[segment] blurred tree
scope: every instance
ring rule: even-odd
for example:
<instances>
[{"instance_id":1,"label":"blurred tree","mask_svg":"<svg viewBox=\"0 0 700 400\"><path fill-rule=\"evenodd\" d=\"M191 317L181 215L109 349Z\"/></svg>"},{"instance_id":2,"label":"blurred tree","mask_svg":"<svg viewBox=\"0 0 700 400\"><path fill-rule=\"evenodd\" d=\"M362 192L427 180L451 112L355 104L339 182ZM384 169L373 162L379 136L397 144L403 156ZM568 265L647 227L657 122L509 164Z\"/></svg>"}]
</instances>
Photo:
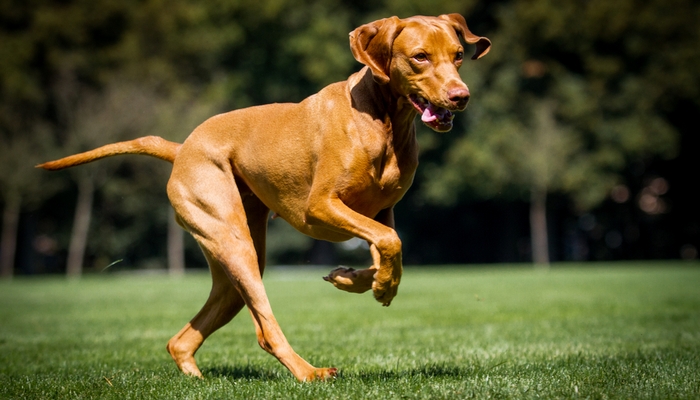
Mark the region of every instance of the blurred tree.
<instances>
[{"instance_id":1,"label":"blurred tree","mask_svg":"<svg viewBox=\"0 0 700 400\"><path fill-rule=\"evenodd\" d=\"M404 204L417 195L439 204L455 204L473 199L521 197L532 203L532 236L539 262L546 262L546 194L566 193L581 210L596 206L619 177L619 171L631 162L654 156L671 157L675 150L675 132L664 119L681 97L698 104L698 5L690 0L636 0L571 2L508 0L489 2L448 0L424 1L263 0L259 1L127 0L116 2L105 0L6 0L0 4L0 133L7 146L39 142L43 160L68 154L79 139L76 130L117 129L97 114L129 128L131 137L152 133L179 141L209 112L271 102L297 101L360 68L349 52L347 34L357 25L388 16L458 12L466 16L472 30L494 40L493 52L478 62L466 64L462 71L475 99L468 111L456 119L453 133L441 136L419 129L423 165ZM93 206L98 208L96 240L87 240L89 258L160 257L163 238L153 233L162 231L167 217L163 184L169 166L150 159L127 158L80 168L112 177L96 187ZM282 259L303 260L313 243L306 238L290 239L287 227L277 221L270 226L270 251ZM135 127L128 105L108 104L116 85L123 85L122 98L152 93L152 121ZM182 253L177 229L171 229L171 264L176 271ZM17 203L3 185L2 206L17 211ZM53 183L67 182L71 174L38 174ZM106 134L76 150L101 145L113 140ZM64 205L43 208L42 214L57 213ZM19 210L29 210L26 200L35 196L24 194ZM87 183L80 193L92 192ZM40 130L54 138L42 139ZM4 161L0 176L7 176Z\"/></svg>"},{"instance_id":2,"label":"blurred tree","mask_svg":"<svg viewBox=\"0 0 700 400\"><path fill-rule=\"evenodd\" d=\"M33 210L40 206L43 201L51 196L62 186L62 182L48 179L33 167L42 161L40 155L42 150L50 140L50 136L44 128L38 127L22 136L10 137L5 132L0 133L0 158L3 164L0 170L0 197L3 201L2 226L0 237L0 278L10 279L13 274L16 250L19 219L22 208Z\"/></svg>"},{"instance_id":3,"label":"blurred tree","mask_svg":"<svg viewBox=\"0 0 700 400\"><path fill-rule=\"evenodd\" d=\"M81 90L75 81L67 79L65 83L59 86L61 102L59 109L65 120L66 132L66 140L61 147L66 155L74 154L93 149L105 144L128 139L151 129L154 119L155 95L142 85L134 85L119 79L107 86L98 93ZM114 162L102 162L68 170L77 185L78 194L66 267L67 275L73 277L81 275L87 242L95 192L97 188L114 172L118 164Z\"/></svg>"},{"instance_id":4,"label":"blurred tree","mask_svg":"<svg viewBox=\"0 0 700 400\"><path fill-rule=\"evenodd\" d=\"M222 55L221 47L240 39L237 25L219 17L216 5L224 6L224 10L232 10L225 3L204 5L190 1L163 2L159 0L112 2L106 0L59 2L37 0L26 2L10 1L0 4L0 127L11 138L26 136L28 121L45 124L55 135L57 140L44 140L44 144L55 143L58 148L41 158L45 160L105 144L130 131L130 136L143 135L147 124L145 119L149 106L143 97L146 91L158 89L160 97L168 97L180 87L205 87L213 80L224 81L216 59ZM68 273L80 270L96 183L104 179L108 169L117 170L118 164L108 162L103 165L83 167L72 172L79 189L72 239L69 248ZM15 200L3 203L10 209L17 209ZM51 176L55 180L69 174Z\"/></svg>"},{"instance_id":5,"label":"blurred tree","mask_svg":"<svg viewBox=\"0 0 700 400\"><path fill-rule=\"evenodd\" d=\"M547 193L563 193L570 196L580 211L598 205L621 178L619 173L629 162L656 156L671 158L676 154L677 134L665 119L670 97L682 92L697 99L699 73L690 74L698 63L698 31L696 22L700 6L689 0L676 0L672 7L667 2L630 0L614 2L600 0L562 3L549 0L504 2L497 13L498 29L491 37L495 47L484 62L465 72L476 96L469 110L469 133L456 141L447 152L444 165L432 164L423 170L433 179L426 181L424 196L434 202L452 205L462 197L466 188L485 198L529 194L531 205L531 232L533 262L545 265L549 262L545 210Z\"/></svg>"}]
</instances>

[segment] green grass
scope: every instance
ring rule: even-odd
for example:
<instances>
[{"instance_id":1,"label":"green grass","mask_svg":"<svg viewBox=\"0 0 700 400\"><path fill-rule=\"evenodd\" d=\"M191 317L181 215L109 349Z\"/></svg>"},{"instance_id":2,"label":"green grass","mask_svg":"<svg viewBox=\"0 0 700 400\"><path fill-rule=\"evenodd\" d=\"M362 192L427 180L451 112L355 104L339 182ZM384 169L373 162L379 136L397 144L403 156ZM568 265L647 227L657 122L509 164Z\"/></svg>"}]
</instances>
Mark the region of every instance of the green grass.
<instances>
[{"instance_id":1,"label":"green grass","mask_svg":"<svg viewBox=\"0 0 700 400\"><path fill-rule=\"evenodd\" d=\"M212 336L196 355L205 380L184 377L176 369L163 346L198 310L208 294L209 275L199 274L173 280L165 276L103 275L71 283L59 278L18 279L0 284L0 398L179 399L237 398L371 398L375 399L432 398L700 398L700 265L684 263L558 265L548 272L522 267L468 268L406 268L398 296L389 308L380 307L369 294L357 295L340 292L320 279L326 270L271 269L264 280L278 320L296 351L316 366L338 366L341 375L333 382L300 384L275 360L258 347L248 312L242 312L233 322Z\"/></svg>"}]
</instances>

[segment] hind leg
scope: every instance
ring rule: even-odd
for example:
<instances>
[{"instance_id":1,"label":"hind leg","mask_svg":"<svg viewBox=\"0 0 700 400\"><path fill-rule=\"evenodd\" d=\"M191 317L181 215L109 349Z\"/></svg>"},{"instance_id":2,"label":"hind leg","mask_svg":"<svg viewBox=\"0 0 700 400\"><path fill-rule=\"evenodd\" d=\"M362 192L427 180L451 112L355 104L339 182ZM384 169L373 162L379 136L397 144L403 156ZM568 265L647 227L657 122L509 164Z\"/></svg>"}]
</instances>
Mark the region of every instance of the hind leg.
<instances>
[{"instance_id":1,"label":"hind leg","mask_svg":"<svg viewBox=\"0 0 700 400\"><path fill-rule=\"evenodd\" d=\"M203 307L193 319L174 336L169 340L166 348L180 370L187 375L203 377L195 362L194 355L207 337L226 324L241 310L245 303L224 272L221 266L207 255L208 262L212 277L212 288L208 299Z\"/></svg>"},{"instance_id":2,"label":"hind leg","mask_svg":"<svg viewBox=\"0 0 700 400\"><path fill-rule=\"evenodd\" d=\"M176 160L168 187L168 195L182 223L192 234L211 259L212 264L219 264L233 286L243 299L253 318L260 346L279 360L299 380L323 379L335 375L335 369L315 368L298 355L292 348L286 339L274 316L263 284L253 237L256 225L249 227L244 204L245 192L238 191L240 182L234 182L233 172L229 162L213 163L208 154L194 149L186 154L182 150Z\"/></svg>"},{"instance_id":3,"label":"hind leg","mask_svg":"<svg viewBox=\"0 0 700 400\"><path fill-rule=\"evenodd\" d=\"M206 258L212 275L212 288L208 300L199 312L183 329L170 339L166 347L179 369L185 374L200 377L201 373L195 362L194 355L207 337L233 319L246 303L227 275L221 264L203 249ZM268 209L254 196L244 196L244 206L249 228L257 256L260 274L263 274L265 263L265 239L267 223Z\"/></svg>"}]
</instances>

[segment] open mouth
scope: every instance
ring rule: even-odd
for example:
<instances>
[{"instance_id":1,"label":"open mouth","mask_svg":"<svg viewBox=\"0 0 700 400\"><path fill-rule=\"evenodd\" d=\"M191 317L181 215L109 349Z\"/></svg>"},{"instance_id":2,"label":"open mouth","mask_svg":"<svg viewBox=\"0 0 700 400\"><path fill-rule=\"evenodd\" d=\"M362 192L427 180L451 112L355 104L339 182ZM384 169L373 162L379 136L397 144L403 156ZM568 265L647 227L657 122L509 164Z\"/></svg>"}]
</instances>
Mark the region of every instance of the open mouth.
<instances>
[{"instance_id":1,"label":"open mouth","mask_svg":"<svg viewBox=\"0 0 700 400\"><path fill-rule=\"evenodd\" d=\"M449 131L452 127L452 122L454 118L454 114L449 110L435 105L423 97L414 94L410 94L409 98L412 104L421 115L421 119L424 124L436 131L441 132Z\"/></svg>"}]
</instances>

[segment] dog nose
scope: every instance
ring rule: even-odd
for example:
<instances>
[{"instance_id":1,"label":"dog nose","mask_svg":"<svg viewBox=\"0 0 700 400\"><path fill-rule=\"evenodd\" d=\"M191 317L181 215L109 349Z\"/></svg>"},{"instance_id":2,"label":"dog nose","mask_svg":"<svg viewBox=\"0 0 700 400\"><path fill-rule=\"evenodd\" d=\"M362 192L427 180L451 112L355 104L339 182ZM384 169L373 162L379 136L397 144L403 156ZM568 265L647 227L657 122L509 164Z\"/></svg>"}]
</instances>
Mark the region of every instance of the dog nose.
<instances>
[{"instance_id":1,"label":"dog nose","mask_svg":"<svg viewBox=\"0 0 700 400\"><path fill-rule=\"evenodd\" d=\"M454 88L449 90L447 94L450 101L455 104L458 108L462 108L466 106L467 102L469 101L470 93L467 87L461 88Z\"/></svg>"}]
</instances>

